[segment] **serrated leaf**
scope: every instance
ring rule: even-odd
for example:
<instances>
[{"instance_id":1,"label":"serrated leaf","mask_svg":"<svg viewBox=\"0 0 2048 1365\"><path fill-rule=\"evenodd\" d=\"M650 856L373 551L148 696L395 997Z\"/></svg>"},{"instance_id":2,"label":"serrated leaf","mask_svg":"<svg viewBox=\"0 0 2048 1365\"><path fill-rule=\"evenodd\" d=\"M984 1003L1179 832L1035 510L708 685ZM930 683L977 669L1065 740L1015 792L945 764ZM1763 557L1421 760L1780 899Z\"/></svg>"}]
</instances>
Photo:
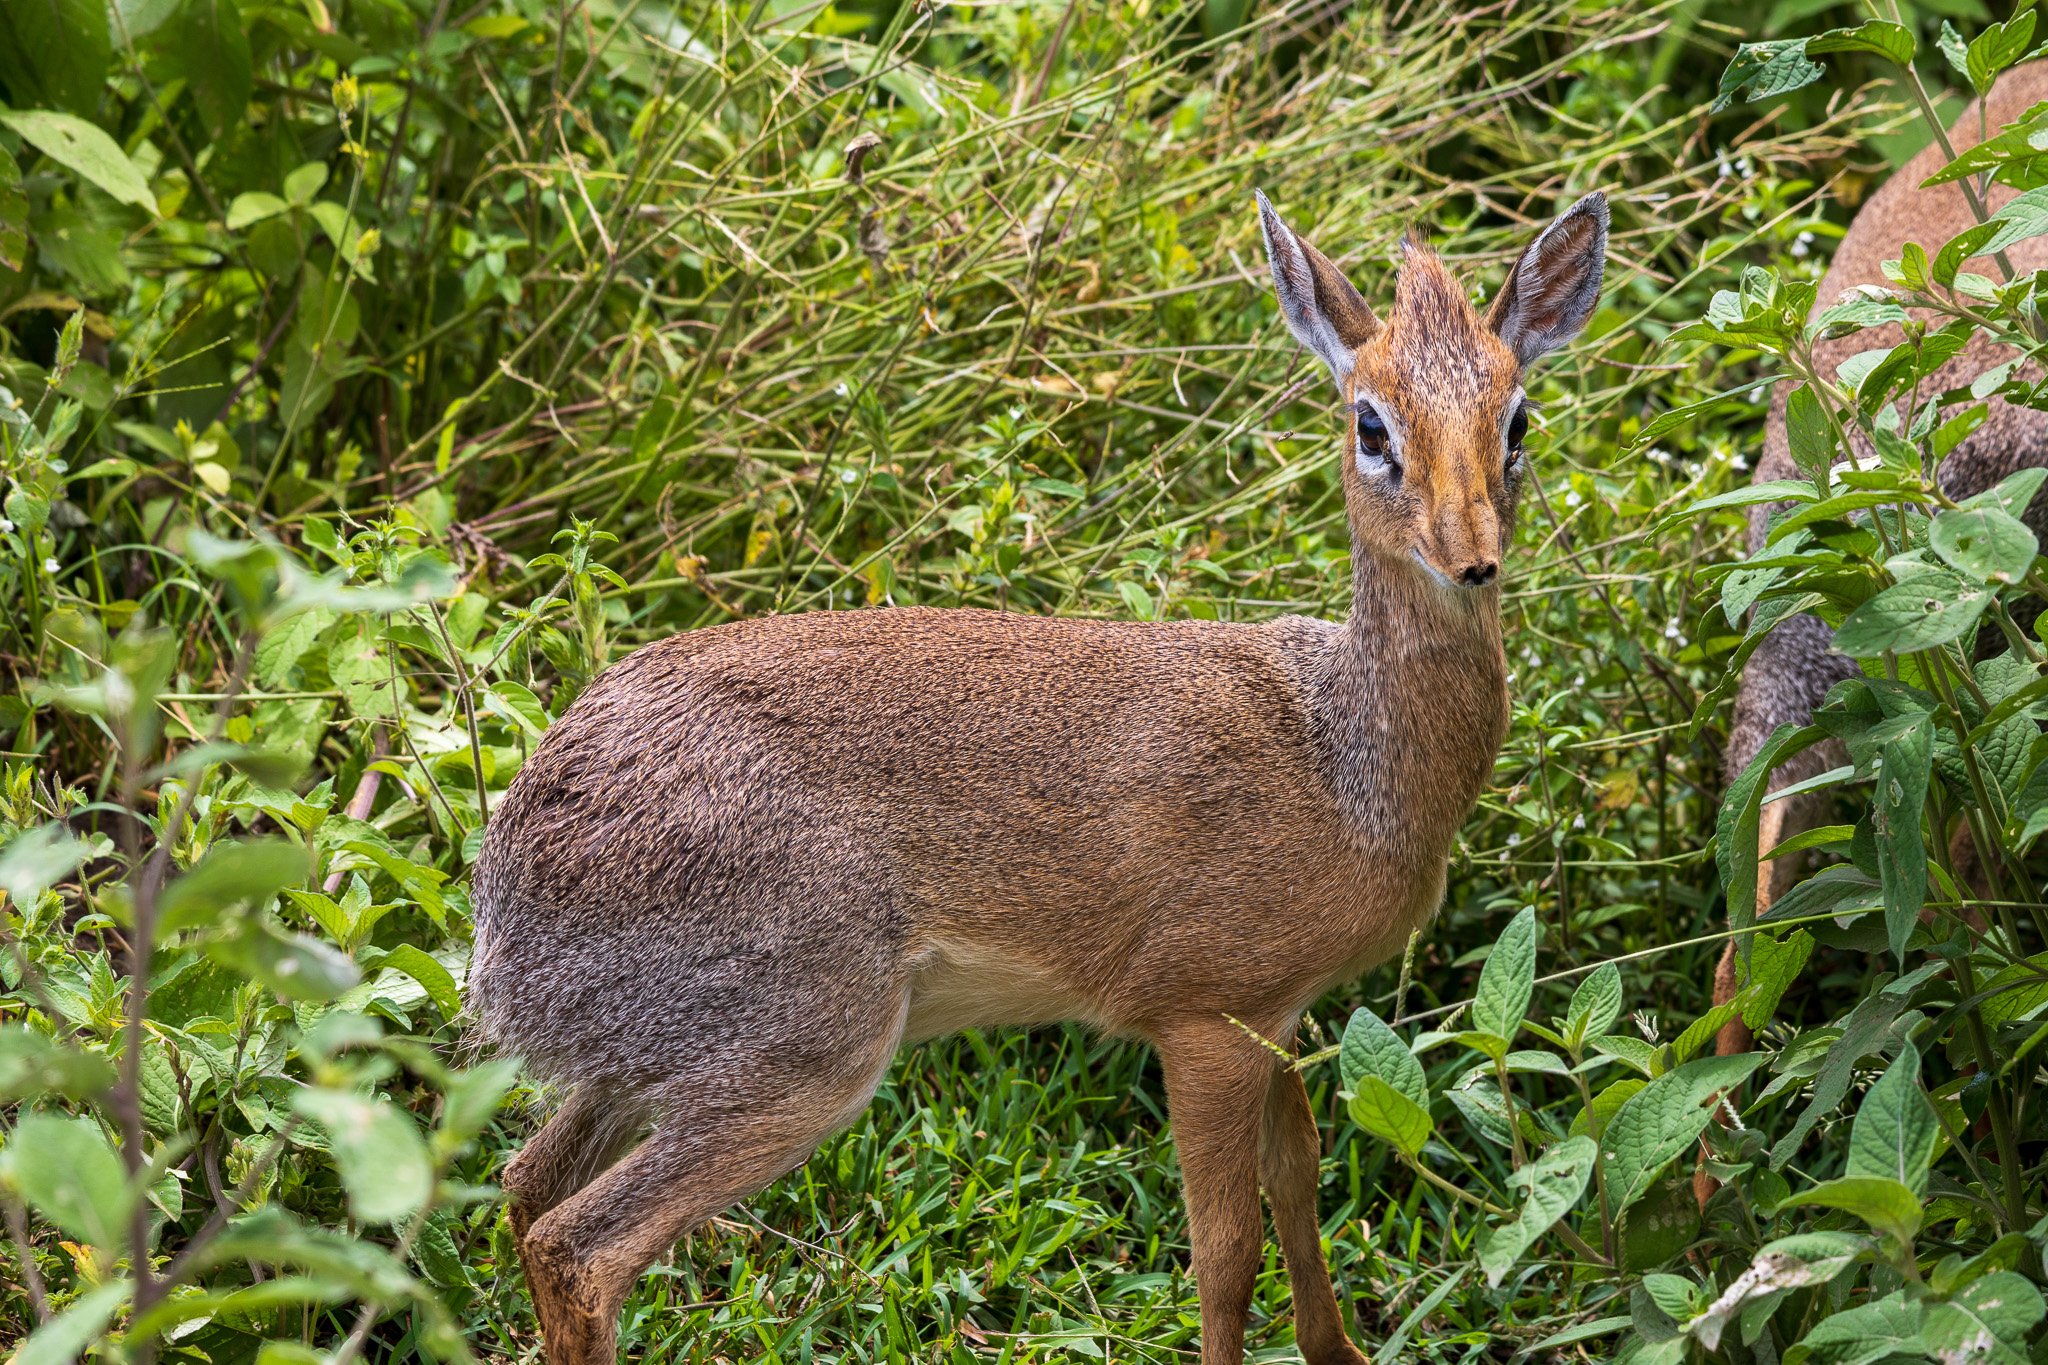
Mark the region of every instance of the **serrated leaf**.
<instances>
[{"instance_id":1,"label":"serrated leaf","mask_svg":"<svg viewBox=\"0 0 2048 1365\"><path fill-rule=\"evenodd\" d=\"M157 205L145 177L121 147L95 125L69 114L40 109L0 111L0 121L18 133L26 142L118 200L157 213Z\"/></svg>"},{"instance_id":2,"label":"serrated leaf","mask_svg":"<svg viewBox=\"0 0 2048 1365\"><path fill-rule=\"evenodd\" d=\"M402 973L410 977L424 989L445 1022L451 1022L461 1015L461 997L454 979L444 965L421 949L411 944L401 944L386 954L379 965Z\"/></svg>"},{"instance_id":3,"label":"serrated leaf","mask_svg":"<svg viewBox=\"0 0 2048 1365\"><path fill-rule=\"evenodd\" d=\"M1910 65L1917 52L1917 43L1911 31L1898 24L1879 20L1870 20L1854 27L1832 30L1806 40L1805 51L1808 55L1823 55L1836 52L1866 52L1881 56L1902 67Z\"/></svg>"},{"instance_id":4,"label":"serrated leaf","mask_svg":"<svg viewBox=\"0 0 2048 1365\"><path fill-rule=\"evenodd\" d=\"M1762 1248L1754 1260L1687 1329L1710 1351L1717 1349L1724 1329L1746 1305L1762 1298L1774 1301L1791 1290L1829 1283L1872 1245L1867 1240L1848 1233L1825 1231L1783 1237Z\"/></svg>"},{"instance_id":5,"label":"serrated leaf","mask_svg":"<svg viewBox=\"0 0 2048 1365\"><path fill-rule=\"evenodd\" d=\"M4 146L0 146L0 269L22 272L26 266L26 235L29 207L19 166L15 158Z\"/></svg>"},{"instance_id":6,"label":"serrated leaf","mask_svg":"<svg viewBox=\"0 0 2048 1365\"><path fill-rule=\"evenodd\" d=\"M1553 1146L1531 1163L1517 1169L1511 1178L1518 1197L1517 1217L1486 1232L1477 1256L1489 1284L1498 1287L1525 1250L1579 1202L1591 1177L1597 1156L1597 1146L1589 1137L1572 1137Z\"/></svg>"},{"instance_id":7,"label":"serrated leaf","mask_svg":"<svg viewBox=\"0 0 2048 1365\"><path fill-rule=\"evenodd\" d=\"M1339 1055L1339 1070L1344 1085L1355 1090L1358 1080L1366 1076L1377 1076L1419 1106L1428 1107L1429 1095L1425 1074L1419 1061L1398 1035L1369 1009L1362 1007L1355 1011L1345 1029Z\"/></svg>"},{"instance_id":8,"label":"serrated leaf","mask_svg":"<svg viewBox=\"0 0 2048 1365\"><path fill-rule=\"evenodd\" d=\"M1623 1103L1608 1126L1603 1142L1604 1176L1614 1211L1618 1213L1649 1190L1659 1172L1697 1139L1714 1114L1710 1102L1748 1077L1764 1059L1756 1053L1705 1058L1687 1063L1654 1080Z\"/></svg>"},{"instance_id":9,"label":"serrated leaf","mask_svg":"<svg viewBox=\"0 0 2048 1365\"><path fill-rule=\"evenodd\" d=\"M1351 1118L1368 1133L1390 1143L1410 1158L1418 1155L1433 1130L1433 1123L1427 1111L1378 1076L1368 1074L1360 1078L1348 1107Z\"/></svg>"},{"instance_id":10,"label":"serrated leaf","mask_svg":"<svg viewBox=\"0 0 2048 1365\"><path fill-rule=\"evenodd\" d=\"M1926 900L1926 857L1922 827L1922 815L1931 767L1934 721L1927 715L1888 722L1871 807L1872 824L1882 884L1888 939L1894 956L1903 962L1904 951Z\"/></svg>"},{"instance_id":11,"label":"serrated leaf","mask_svg":"<svg viewBox=\"0 0 2048 1365\"><path fill-rule=\"evenodd\" d=\"M1724 72L1711 111L1719 112L1731 106L1739 97L1748 101L1758 101L1799 89L1816 81L1824 74L1825 69L1805 56L1806 39L1795 39L1742 44Z\"/></svg>"},{"instance_id":12,"label":"serrated leaf","mask_svg":"<svg viewBox=\"0 0 2048 1365\"><path fill-rule=\"evenodd\" d=\"M1498 937L1483 967L1469 1016L1476 1030L1511 1042L1520 1027L1532 995L1536 961L1537 927L1533 905L1520 911Z\"/></svg>"}]
</instances>

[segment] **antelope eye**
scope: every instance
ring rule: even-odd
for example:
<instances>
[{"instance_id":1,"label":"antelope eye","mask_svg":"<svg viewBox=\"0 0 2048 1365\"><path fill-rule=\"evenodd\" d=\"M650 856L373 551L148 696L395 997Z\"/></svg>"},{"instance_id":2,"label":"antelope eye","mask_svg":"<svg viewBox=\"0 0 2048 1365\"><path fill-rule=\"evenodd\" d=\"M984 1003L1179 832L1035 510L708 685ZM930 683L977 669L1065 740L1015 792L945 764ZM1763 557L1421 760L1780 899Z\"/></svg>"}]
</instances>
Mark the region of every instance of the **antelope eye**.
<instances>
[{"instance_id":1,"label":"antelope eye","mask_svg":"<svg viewBox=\"0 0 2048 1365\"><path fill-rule=\"evenodd\" d=\"M1391 454L1391 443L1386 425L1374 407L1369 402L1359 402L1357 410L1358 438L1360 453L1379 459L1389 459Z\"/></svg>"},{"instance_id":2,"label":"antelope eye","mask_svg":"<svg viewBox=\"0 0 2048 1365\"><path fill-rule=\"evenodd\" d=\"M1506 434L1507 456L1508 463L1512 464L1522 450L1527 434L1529 421L1526 403L1519 403L1509 422Z\"/></svg>"}]
</instances>

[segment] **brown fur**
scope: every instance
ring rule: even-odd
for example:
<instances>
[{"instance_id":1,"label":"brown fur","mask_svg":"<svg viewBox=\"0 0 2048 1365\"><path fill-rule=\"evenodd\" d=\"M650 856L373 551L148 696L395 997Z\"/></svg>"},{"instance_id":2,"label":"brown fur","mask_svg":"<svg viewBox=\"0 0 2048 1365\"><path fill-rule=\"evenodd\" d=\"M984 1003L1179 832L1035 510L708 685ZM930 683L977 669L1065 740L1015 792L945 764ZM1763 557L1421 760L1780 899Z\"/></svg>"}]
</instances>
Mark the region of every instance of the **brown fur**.
<instances>
[{"instance_id":1,"label":"brown fur","mask_svg":"<svg viewBox=\"0 0 2048 1365\"><path fill-rule=\"evenodd\" d=\"M1357 1365L1323 1261L1315 1209L1320 1143L1301 1080L1245 1029L1291 1046L1299 1013L1322 992L1392 954L1440 902L1449 847L1487 778L1509 719L1497 589L1447 582L1467 560L1497 560L1515 493L1500 440L1523 362L1482 323L1432 255L1411 252L1385 328L1328 261L1288 234L1275 267L1290 323L1341 349L1333 367L1401 405L1408 476L1401 488L1367 487L1348 439L1343 473L1354 538L1354 614L1343 626L1297 617L1256 625L1085 621L922 609L820 613L740 622L649 645L605 672L552 729L494 815L477 869L473 999L491 1036L576 1092L504 1173L526 1272L554 1365L611 1361L616 1311L639 1271L688 1229L802 1162L818 1140L860 1113L900 1043L959 1029L1076 1019L1159 1048L1188 1199L1207 1365L1237 1362L1263 1238L1257 1195L1263 1184L1295 1286L1298 1340L1315 1365ZM1598 250L1578 241L1569 259L1535 251L1516 267L1535 284L1566 268L1598 281ZM628 1155L618 1153L643 1118L653 1129ZM1530 322L1576 332L1581 314Z\"/></svg>"}]
</instances>

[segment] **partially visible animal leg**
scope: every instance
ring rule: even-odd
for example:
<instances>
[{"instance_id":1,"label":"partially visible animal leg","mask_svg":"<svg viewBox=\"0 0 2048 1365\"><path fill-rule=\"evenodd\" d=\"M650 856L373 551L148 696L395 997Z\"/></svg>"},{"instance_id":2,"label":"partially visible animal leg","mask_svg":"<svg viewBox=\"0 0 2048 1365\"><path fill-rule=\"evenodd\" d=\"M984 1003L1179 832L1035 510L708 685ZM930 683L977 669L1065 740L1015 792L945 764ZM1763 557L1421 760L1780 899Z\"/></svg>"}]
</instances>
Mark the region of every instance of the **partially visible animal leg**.
<instances>
[{"instance_id":1,"label":"partially visible animal leg","mask_svg":"<svg viewBox=\"0 0 2048 1365\"><path fill-rule=\"evenodd\" d=\"M1321 1246L1317 1200L1322 1140L1300 1071L1283 1066L1273 1078L1267 1094L1260 1148L1260 1179L1265 1189L1291 1283L1298 1348L1309 1365L1365 1365L1366 1358L1345 1335L1339 1306Z\"/></svg>"},{"instance_id":2,"label":"partially visible animal leg","mask_svg":"<svg viewBox=\"0 0 2048 1365\"><path fill-rule=\"evenodd\" d=\"M505 1168L500 1181L511 1200L507 1215L516 1237L523 1241L533 1222L587 1185L628 1148L645 1119L645 1108L593 1083L578 1087L560 1109L529 1139Z\"/></svg>"}]
</instances>

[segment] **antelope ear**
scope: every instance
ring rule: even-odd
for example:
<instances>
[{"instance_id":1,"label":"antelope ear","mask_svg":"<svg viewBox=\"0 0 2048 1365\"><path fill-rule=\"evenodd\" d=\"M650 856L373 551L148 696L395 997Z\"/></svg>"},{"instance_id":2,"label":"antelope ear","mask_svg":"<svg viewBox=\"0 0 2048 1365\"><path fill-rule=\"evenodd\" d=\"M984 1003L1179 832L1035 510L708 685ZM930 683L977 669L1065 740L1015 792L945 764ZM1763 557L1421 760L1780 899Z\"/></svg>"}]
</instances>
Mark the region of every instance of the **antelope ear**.
<instances>
[{"instance_id":1,"label":"antelope ear","mask_svg":"<svg viewBox=\"0 0 2048 1365\"><path fill-rule=\"evenodd\" d=\"M1525 366L1572 339L1584 326L1598 305L1610 216L1604 195L1596 191L1581 199L1542 232L1517 261L1488 311L1487 322Z\"/></svg>"},{"instance_id":2,"label":"antelope ear","mask_svg":"<svg viewBox=\"0 0 2048 1365\"><path fill-rule=\"evenodd\" d=\"M1265 244L1281 310L1294 337L1327 365L1341 390L1345 387L1359 348L1376 333L1380 325L1362 295L1329 260L1282 221L1262 192L1255 191Z\"/></svg>"}]
</instances>

